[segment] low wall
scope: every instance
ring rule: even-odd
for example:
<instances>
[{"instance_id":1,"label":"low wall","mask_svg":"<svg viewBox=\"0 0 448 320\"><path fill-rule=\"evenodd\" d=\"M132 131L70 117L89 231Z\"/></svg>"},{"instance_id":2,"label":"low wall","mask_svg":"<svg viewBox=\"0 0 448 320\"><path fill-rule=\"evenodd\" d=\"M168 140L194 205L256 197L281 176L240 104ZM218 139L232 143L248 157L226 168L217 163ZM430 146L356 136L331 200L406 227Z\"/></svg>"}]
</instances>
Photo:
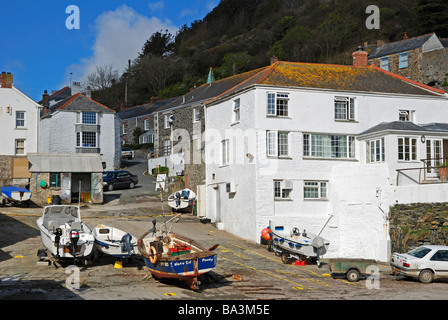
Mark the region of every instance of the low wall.
<instances>
[{"instance_id":1,"label":"low wall","mask_svg":"<svg viewBox=\"0 0 448 320\"><path fill-rule=\"evenodd\" d=\"M414 248L424 244L443 245L448 245L448 203L416 203L414 204L401 204L393 206L390 211L390 228L391 252L406 252Z\"/></svg>"}]
</instances>

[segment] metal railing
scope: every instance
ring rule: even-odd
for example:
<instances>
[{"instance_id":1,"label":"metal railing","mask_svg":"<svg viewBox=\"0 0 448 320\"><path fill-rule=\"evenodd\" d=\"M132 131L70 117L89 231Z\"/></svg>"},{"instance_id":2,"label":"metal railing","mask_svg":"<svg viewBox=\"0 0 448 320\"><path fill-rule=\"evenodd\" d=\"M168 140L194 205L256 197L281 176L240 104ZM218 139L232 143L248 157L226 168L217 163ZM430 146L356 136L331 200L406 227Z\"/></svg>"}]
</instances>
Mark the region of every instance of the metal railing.
<instances>
[{"instance_id":1,"label":"metal railing","mask_svg":"<svg viewBox=\"0 0 448 320\"><path fill-rule=\"evenodd\" d=\"M396 185L399 186L400 177L404 177L413 182L419 184L448 183L448 167L443 166L443 164L448 163L448 158L428 158L419 160L423 163L423 167L398 169L396 170L397 172ZM418 171L415 175L414 173Z\"/></svg>"}]
</instances>

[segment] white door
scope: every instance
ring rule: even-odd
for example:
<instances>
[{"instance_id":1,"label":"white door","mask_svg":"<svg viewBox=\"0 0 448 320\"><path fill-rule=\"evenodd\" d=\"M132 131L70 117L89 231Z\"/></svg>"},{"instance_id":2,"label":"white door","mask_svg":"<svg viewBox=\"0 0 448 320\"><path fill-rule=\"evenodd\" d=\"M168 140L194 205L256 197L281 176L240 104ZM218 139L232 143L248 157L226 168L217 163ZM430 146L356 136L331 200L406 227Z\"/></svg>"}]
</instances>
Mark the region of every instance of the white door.
<instances>
[{"instance_id":1,"label":"white door","mask_svg":"<svg viewBox=\"0 0 448 320\"><path fill-rule=\"evenodd\" d=\"M426 163L427 169L427 173L431 175L436 175L437 173L437 169L436 171L437 166L443 162L443 155L442 140L438 139L428 139L426 142L426 151L427 159Z\"/></svg>"}]
</instances>

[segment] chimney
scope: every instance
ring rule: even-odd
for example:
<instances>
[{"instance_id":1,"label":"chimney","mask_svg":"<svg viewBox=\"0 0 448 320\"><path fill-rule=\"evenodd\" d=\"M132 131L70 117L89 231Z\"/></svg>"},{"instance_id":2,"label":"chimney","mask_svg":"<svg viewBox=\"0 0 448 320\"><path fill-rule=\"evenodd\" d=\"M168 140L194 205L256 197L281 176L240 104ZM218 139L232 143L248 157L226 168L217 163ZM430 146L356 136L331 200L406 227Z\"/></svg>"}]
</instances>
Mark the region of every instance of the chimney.
<instances>
[{"instance_id":1,"label":"chimney","mask_svg":"<svg viewBox=\"0 0 448 320\"><path fill-rule=\"evenodd\" d=\"M2 72L0 75L0 88L12 88L13 82L13 76L12 74L8 72L9 73Z\"/></svg>"},{"instance_id":2,"label":"chimney","mask_svg":"<svg viewBox=\"0 0 448 320\"><path fill-rule=\"evenodd\" d=\"M404 34L403 40L405 40L409 39L406 31Z\"/></svg>"},{"instance_id":3,"label":"chimney","mask_svg":"<svg viewBox=\"0 0 448 320\"><path fill-rule=\"evenodd\" d=\"M154 96L152 96L150 102L152 104L156 103L158 101L158 97Z\"/></svg>"},{"instance_id":4,"label":"chimney","mask_svg":"<svg viewBox=\"0 0 448 320\"><path fill-rule=\"evenodd\" d=\"M383 40L377 40L377 48L381 47L381 45L382 47L384 43Z\"/></svg>"},{"instance_id":5,"label":"chimney","mask_svg":"<svg viewBox=\"0 0 448 320\"><path fill-rule=\"evenodd\" d=\"M87 86L86 90L86 94L85 95L89 98L91 98L91 87L89 86Z\"/></svg>"},{"instance_id":6,"label":"chimney","mask_svg":"<svg viewBox=\"0 0 448 320\"><path fill-rule=\"evenodd\" d=\"M44 107L48 107L49 100L49 96L46 89L45 91L44 89L44 93L42 97L42 106Z\"/></svg>"},{"instance_id":7,"label":"chimney","mask_svg":"<svg viewBox=\"0 0 448 320\"><path fill-rule=\"evenodd\" d=\"M276 55L273 55L270 60L270 63L271 65L279 61Z\"/></svg>"},{"instance_id":8,"label":"chimney","mask_svg":"<svg viewBox=\"0 0 448 320\"><path fill-rule=\"evenodd\" d=\"M353 66L358 67L366 67L368 64L367 58L368 54L360 45L352 55L353 59Z\"/></svg>"}]
</instances>

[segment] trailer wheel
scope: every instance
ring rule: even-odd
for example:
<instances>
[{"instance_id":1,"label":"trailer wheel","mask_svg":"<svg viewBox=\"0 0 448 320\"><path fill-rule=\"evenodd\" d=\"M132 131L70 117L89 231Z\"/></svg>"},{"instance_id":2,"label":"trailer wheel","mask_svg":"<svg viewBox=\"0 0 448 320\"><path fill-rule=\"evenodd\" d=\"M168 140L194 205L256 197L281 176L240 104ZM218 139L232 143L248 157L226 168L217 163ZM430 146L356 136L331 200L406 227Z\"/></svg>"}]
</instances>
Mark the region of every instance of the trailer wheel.
<instances>
[{"instance_id":1,"label":"trailer wheel","mask_svg":"<svg viewBox=\"0 0 448 320\"><path fill-rule=\"evenodd\" d=\"M291 261L290 260L288 257L288 254L286 252L282 252L281 257L281 259L282 263L286 264L290 264Z\"/></svg>"},{"instance_id":2,"label":"trailer wheel","mask_svg":"<svg viewBox=\"0 0 448 320\"><path fill-rule=\"evenodd\" d=\"M359 280L360 276L360 275L359 271L355 269L352 269L347 272L346 276L348 280L348 281L353 282L357 282Z\"/></svg>"}]
</instances>

